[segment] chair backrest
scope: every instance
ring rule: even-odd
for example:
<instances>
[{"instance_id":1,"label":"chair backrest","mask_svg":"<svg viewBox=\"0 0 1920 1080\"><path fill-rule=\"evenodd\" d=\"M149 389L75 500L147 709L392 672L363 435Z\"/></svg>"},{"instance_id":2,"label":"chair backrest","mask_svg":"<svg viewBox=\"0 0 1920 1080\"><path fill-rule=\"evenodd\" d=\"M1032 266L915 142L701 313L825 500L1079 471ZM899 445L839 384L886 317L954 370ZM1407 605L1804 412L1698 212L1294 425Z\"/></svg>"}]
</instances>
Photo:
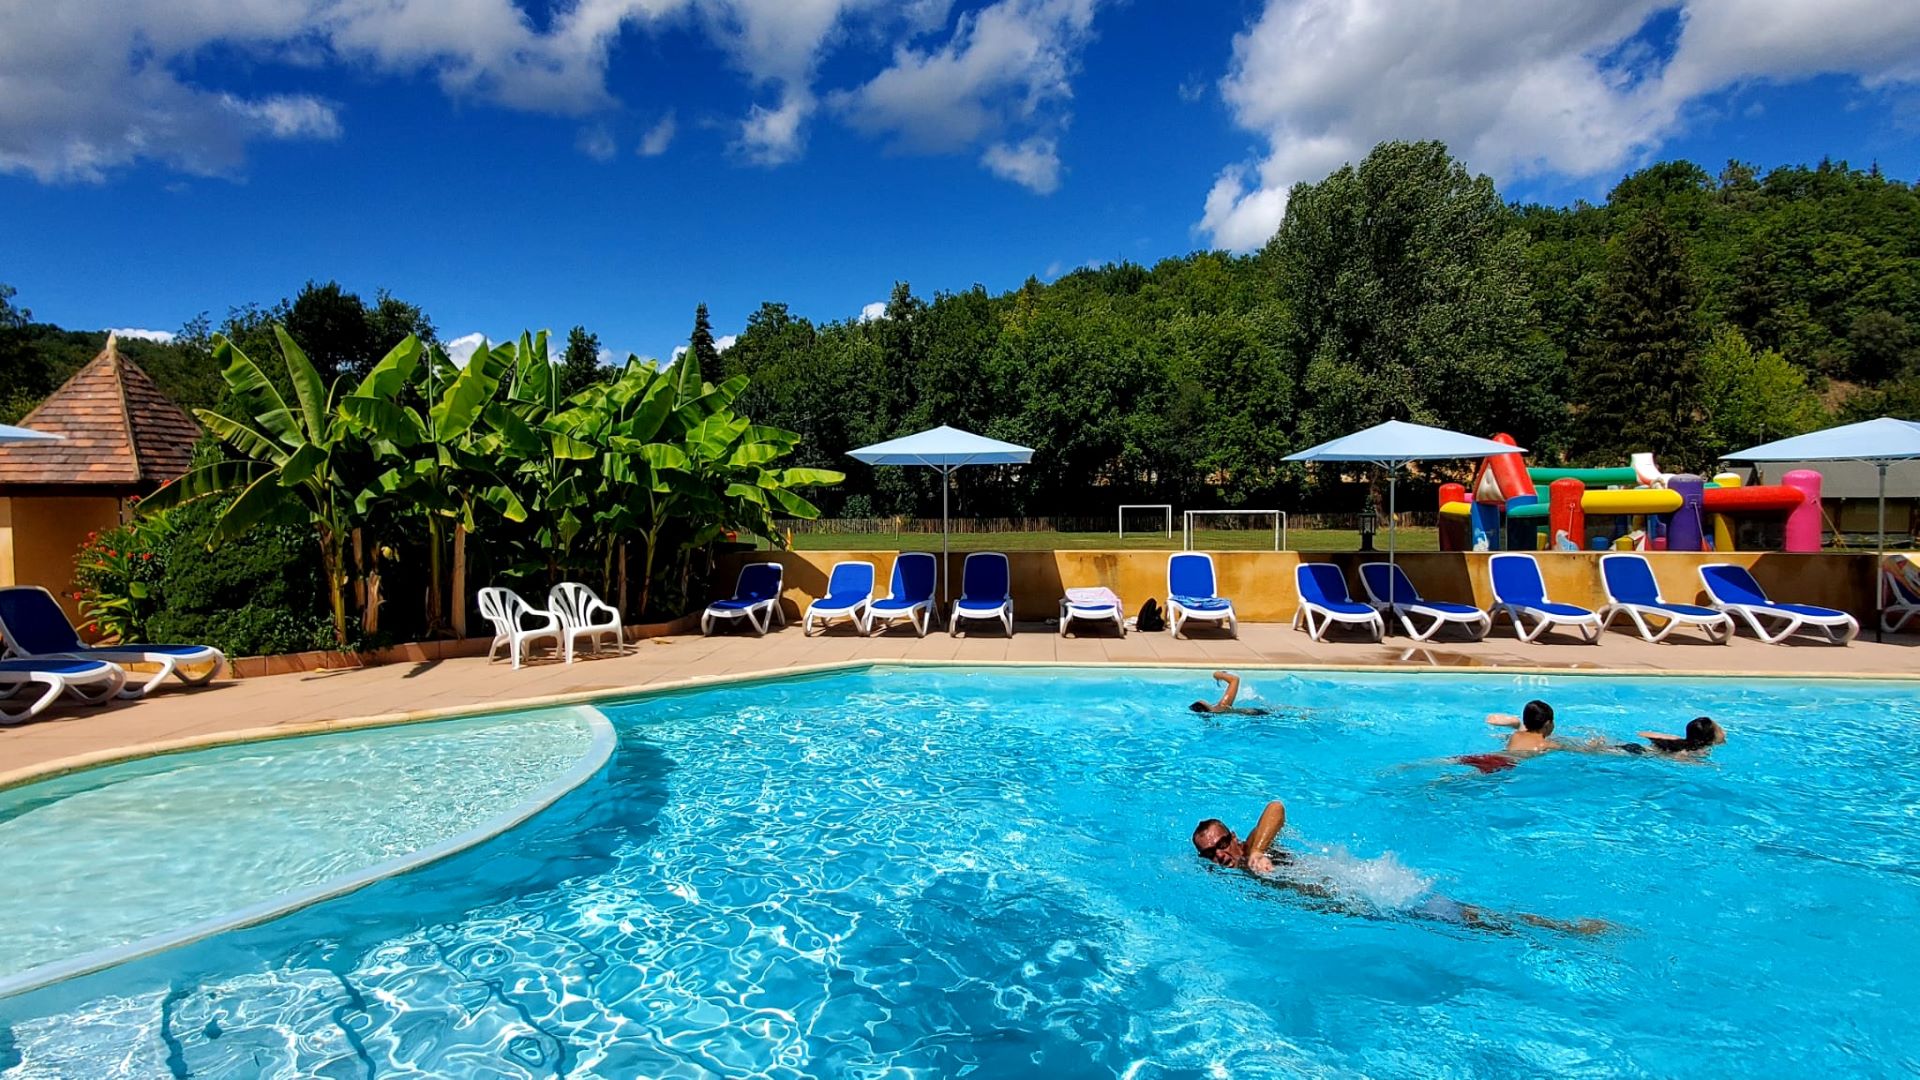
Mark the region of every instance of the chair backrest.
<instances>
[{"instance_id":1,"label":"chair backrest","mask_svg":"<svg viewBox=\"0 0 1920 1080\"><path fill-rule=\"evenodd\" d=\"M1010 599L1010 568L1007 555L996 552L974 552L968 554L963 564L961 600L996 602Z\"/></svg>"},{"instance_id":2,"label":"chair backrest","mask_svg":"<svg viewBox=\"0 0 1920 1080\"><path fill-rule=\"evenodd\" d=\"M1338 566L1330 563L1301 563L1296 566L1296 586L1302 602L1322 605L1351 603L1351 597L1343 574Z\"/></svg>"},{"instance_id":3,"label":"chair backrest","mask_svg":"<svg viewBox=\"0 0 1920 1080\"><path fill-rule=\"evenodd\" d=\"M497 634L504 635L519 629L522 613L531 610L531 605L511 589L500 587L486 587L479 590L477 599L479 611L494 627Z\"/></svg>"},{"instance_id":4,"label":"chair backrest","mask_svg":"<svg viewBox=\"0 0 1920 1080\"><path fill-rule=\"evenodd\" d=\"M1200 598L1213 598L1216 594L1216 582L1213 562L1209 554L1202 552L1180 552L1170 556L1168 564L1168 596Z\"/></svg>"},{"instance_id":5,"label":"chair backrest","mask_svg":"<svg viewBox=\"0 0 1920 1080\"><path fill-rule=\"evenodd\" d=\"M0 589L0 636L5 636L7 652L27 656L45 655L77 651L84 647L67 616L47 590L33 586L16 586Z\"/></svg>"},{"instance_id":6,"label":"chair backrest","mask_svg":"<svg viewBox=\"0 0 1920 1080\"><path fill-rule=\"evenodd\" d=\"M1537 563L1531 555L1513 553L1495 554L1490 561L1491 589L1499 602L1533 606L1546 602L1544 581Z\"/></svg>"},{"instance_id":7,"label":"chair backrest","mask_svg":"<svg viewBox=\"0 0 1920 1080\"><path fill-rule=\"evenodd\" d=\"M936 557L930 552L906 552L896 556L892 570L890 584L890 598L909 603L931 602L937 585L938 565Z\"/></svg>"},{"instance_id":8,"label":"chair backrest","mask_svg":"<svg viewBox=\"0 0 1920 1080\"><path fill-rule=\"evenodd\" d=\"M1920 564L1916 564L1912 557L1904 555L1891 555L1882 563L1882 571L1888 583L1889 592L1895 601L1906 606L1920 606L1920 575Z\"/></svg>"},{"instance_id":9,"label":"chair backrest","mask_svg":"<svg viewBox=\"0 0 1920 1080\"><path fill-rule=\"evenodd\" d=\"M552 587L549 593L550 608L560 619L563 625L571 627L584 627L592 622L590 609L596 606L607 606L590 587L578 582L563 582Z\"/></svg>"},{"instance_id":10,"label":"chair backrest","mask_svg":"<svg viewBox=\"0 0 1920 1080\"><path fill-rule=\"evenodd\" d=\"M826 594L830 598L853 600L871 596L875 581L875 568L872 563L864 561L843 561L835 564L830 573Z\"/></svg>"},{"instance_id":11,"label":"chair backrest","mask_svg":"<svg viewBox=\"0 0 1920 1080\"><path fill-rule=\"evenodd\" d=\"M1747 568L1731 564L1706 564L1699 567L1700 576L1708 594L1719 604L1749 604L1766 606L1772 603Z\"/></svg>"},{"instance_id":12,"label":"chair backrest","mask_svg":"<svg viewBox=\"0 0 1920 1080\"><path fill-rule=\"evenodd\" d=\"M1601 556L1601 567L1603 586L1610 601L1622 603L1659 604L1664 602L1650 564L1644 555L1632 553L1615 553Z\"/></svg>"},{"instance_id":13,"label":"chair backrest","mask_svg":"<svg viewBox=\"0 0 1920 1080\"><path fill-rule=\"evenodd\" d=\"M777 599L782 591L783 565L776 562L749 563L742 568L737 580L733 600L755 602Z\"/></svg>"},{"instance_id":14,"label":"chair backrest","mask_svg":"<svg viewBox=\"0 0 1920 1080\"><path fill-rule=\"evenodd\" d=\"M1360 574L1363 588L1371 600L1383 603L1387 602L1402 603L1421 603L1422 599L1403 569L1396 564L1371 562L1360 565Z\"/></svg>"}]
</instances>

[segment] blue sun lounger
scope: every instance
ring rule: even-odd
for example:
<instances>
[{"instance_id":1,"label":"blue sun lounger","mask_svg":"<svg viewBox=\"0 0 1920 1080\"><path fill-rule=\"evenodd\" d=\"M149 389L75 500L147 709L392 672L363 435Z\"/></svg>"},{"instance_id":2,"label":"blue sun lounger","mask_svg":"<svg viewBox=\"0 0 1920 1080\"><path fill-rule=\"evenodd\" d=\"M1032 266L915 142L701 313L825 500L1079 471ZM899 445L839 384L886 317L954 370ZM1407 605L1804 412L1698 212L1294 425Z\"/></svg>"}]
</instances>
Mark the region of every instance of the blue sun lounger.
<instances>
[{"instance_id":1,"label":"blue sun lounger","mask_svg":"<svg viewBox=\"0 0 1920 1080\"><path fill-rule=\"evenodd\" d=\"M955 600L949 625L950 635L958 636L960 619L999 620L1010 637L1013 632L1013 608L1010 591L1010 566L1006 555L998 552L974 552L968 554L963 564L961 595Z\"/></svg>"},{"instance_id":2,"label":"blue sun lounger","mask_svg":"<svg viewBox=\"0 0 1920 1080\"><path fill-rule=\"evenodd\" d=\"M1744 620L1757 637L1768 643L1780 643L1805 628L1819 628L1832 643L1845 645L1857 634L1859 627L1853 616L1839 610L1819 606L1773 602L1746 568L1731 564L1707 564L1699 567L1701 579L1715 608ZM1763 621L1777 628L1769 630Z\"/></svg>"},{"instance_id":3,"label":"blue sun lounger","mask_svg":"<svg viewBox=\"0 0 1920 1080\"><path fill-rule=\"evenodd\" d=\"M831 569L825 595L810 604L803 618L803 635L812 635L816 618L820 620L822 629L834 618L849 618L862 635L867 633L867 612L871 603L875 579L875 568L872 563L858 560L837 562Z\"/></svg>"},{"instance_id":4,"label":"blue sun lounger","mask_svg":"<svg viewBox=\"0 0 1920 1080\"><path fill-rule=\"evenodd\" d=\"M217 649L206 645L148 644L84 645L64 611L46 589L32 586L0 587L0 635L6 639L5 655L30 660L61 658L103 661L123 668L129 665L153 665L159 670L142 684L129 681L116 689L122 698L137 698L149 693L171 674L190 686L203 685L223 671L227 658ZM192 675L186 669L198 669Z\"/></svg>"},{"instance_id":5,"label":"blue sun lounger","mask_svg":"<svg viewBox=\"0 0 1920 1080\"><path fill-rule=\"evenodd\" d=\"M64 694L71 693L83 704L98 704L120 692L126 680L126 672L115 664L95 659L38 658L0 660L0 723L17 724L38 715ZM41 696L23 707L8 707L7 700L29 685L40 685L46 688Z\"/></svg>"},{"instance_id":6,"label":"blue sun lounger","mask_svg":"<svg viewBox=\"0 0 1920 1080\"><path fill-rule=\"evenodd\" d=\"M1417 641L1428 641L1446 625L1460 625L1476 640L1484 638L1491 628L1491 617L1485 612L1470 605L1425 599L1417 591L1403 569L1392 563L1370 562L1361 564L1360 573L1363 588L1372 603L1384 613L1398 618L1407 634ZM1424 628L1416 627L1415 618L1430 620Z\"/></svg>"},{"instance_id":7,"label":"blue sun lounger","mask_svg":"<svg viewBox=\"0 0 1920 1080\"><path fill-rule=\"evenodd\" d=\"M748 564L742 567L732 596L709 605L702 616L702 634L711 634L715 620L745 619L758 635L764 635L776 619L784 627L784 614L780 606L783 577L783 565L774 561Z\"/></svg>"},{"instance_id":8,"label":"blue sun lounger","mask_svg":"<svg viewBox=\"0 0 1920 1080\"><path fill-rule=\"evenodd\" d=\"M1534 642L1555 626L1566 626L1578 629L1587 644L1597 644L1602 626L1598 613L1576 605L1553 602L1547 598L1544 581L1538 564L1532 555L1520 553L1494 554L1490 561L1490 576L1495 602L1488 612L1491 620L1505 615L1513 624L1516 633L1522 641ZM1530 630L1525 623L1528 618L1535 622Z\"/></svg>"},{"instance_id":9,"label":"blue sun lounger","mask_svg":"<svg viewBox=\"0 0 1920 1080\"><path fill-rule=\"evenodd\" d=\"M1338 566L1328 563L1302 563L1296 566L1295 575L1299 604L1293 624L1298 629L1303 624L1312 641L1324 641L1326 633L1336 624L1360 627L1369 630L1376 641L1384 637L1385 623L1381 613L1372 606L1354 601L1351 597L1343 574Z\"/></svg>"},{"instance_id":10,"label":"blue sun lounger","mask_svg":"<svg viewBox=\"0 0 1920 1080\"><path fill-rule=\"evenodd\" d=\"M1697 605L1670 603L1663 599L1647 557L1636 553L1614 553L1601 556L1603 586L1610 602L1600 613L1603 631L1624 614L1647 642L1659 642L1681 627L1690 626L1700 628L1708 639L1716 643L1728 643L1734 631L1733 618L1724 612ZM1648 619L1664 622L1657 631L1648 624Z\"/></svg>"},{"instance_id":11,"label":"blue sun lounger","mask_svg":"<svg viewBox=\"0 0 1920 1080\"><path fill-rule=\"evenodd\" d=\"M1223 623L1231 636L1237 637L1237 620L1231 600L1218 596L1213 559L1205 552L1179 552L1170 556L1168 564L1168 617L1171 636L1178 639L1185 623L1196 619Z\"/></svg>"},{"instance_id":12,"label":"blue sun lounger","mask_svg":"<svg viewBox=\"0 0 1920 1080\"><path fill-rule=\"evenodd\" d=\"M905 619L922 638L928 631L933 610L938 568L936 556L927 552L908 552L897 555L892 568L889 595L872 601L867 610L867 632L871 634L894 621Z\"/></svg>"}]
</instances>

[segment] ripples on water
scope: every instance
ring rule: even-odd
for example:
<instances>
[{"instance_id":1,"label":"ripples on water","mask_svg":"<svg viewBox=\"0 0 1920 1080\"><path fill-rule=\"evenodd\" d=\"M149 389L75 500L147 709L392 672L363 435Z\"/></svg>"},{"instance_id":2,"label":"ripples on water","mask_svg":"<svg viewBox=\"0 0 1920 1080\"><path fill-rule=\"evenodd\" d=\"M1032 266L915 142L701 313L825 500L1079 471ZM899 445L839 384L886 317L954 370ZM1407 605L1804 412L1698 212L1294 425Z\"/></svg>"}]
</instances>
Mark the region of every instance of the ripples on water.
<instances>
[{"instance_id":1,"label":"ripples on water","mask_svg":"<svg viewBox=\"0 0 1920 1080\"><path fill-rule=\"evenodd\" d=\"M608 706L624 740L605 773L518 830L453 859L273 922L0 1004L0 1067L10 1076L828 1076L1873 1075L1920 1069L1910 1018L1920 999L1920 891L1913 826L1920 786L1915 692L1892 684L1803 684L1468 677L1249 675L1263 703L1306 709L1269 717L1197 717L1184 707L1207 690L1204 673L874 670ZM1479 718L1536 696L1554 701L1564 734L1678 727L1701 710L1723 721L1733 740L1704 763L1560 755L1487 777L1437 759L1499 747ZM1196 860L1186 838L1199 817L1222 816L1244 832L1268 797L1285 797L1300 871L1335 886L1358 919ZM1504 912L1602 918L1628 929L1600 938L1474 932L1399 915L1439 894Z\"/></svg>"}]
</instances>

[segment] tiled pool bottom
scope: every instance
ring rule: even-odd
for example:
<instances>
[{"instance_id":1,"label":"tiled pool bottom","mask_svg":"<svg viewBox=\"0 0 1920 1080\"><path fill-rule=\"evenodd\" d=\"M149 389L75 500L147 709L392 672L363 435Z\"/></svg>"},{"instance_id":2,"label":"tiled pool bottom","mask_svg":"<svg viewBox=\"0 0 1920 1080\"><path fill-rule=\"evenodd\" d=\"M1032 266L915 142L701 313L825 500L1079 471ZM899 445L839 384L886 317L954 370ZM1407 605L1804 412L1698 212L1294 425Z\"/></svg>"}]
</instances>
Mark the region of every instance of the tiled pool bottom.
<instances>
[{"instance_id":1,"label":"tiled pool bottom","mask_svg":"<svg viewBox=\"0 0 1920 1080\"><path fill-rule=\"evenodd\" d=\"M1202 672L1095 670L879 669L605 704L622 740L608 768L518 828L444 861L270 922L0 1002L0 1072L19 1077L598 1076L1712 1076L1896 1074L1916 1061L1917 841L1910 824L1920 795L1920 700L1910 685L1726 680L1248 673L1249 692L1274 715L1198 717L1184 707L1210 689ZM1564 734L1624 737L1708 711L1732 734L1705 762L1560 754L1486 777L1445 759L1499 746L1479 717L1538 695L1557 705ZM1196 818L1218 814L1242 829L1271 796L1289 801L1288 842L1330 897L1308 899L1199 862L1186 840ZM1501 912L1607 919L1617 930L1591 939L1526 927L1491 935L1421 917L1439 894Z\"/></svg>"},{"instance_id":2,"label":"tiled pool bottom","mask_svg":"<svg viewBox=\"0 0 1920 1080\"><path fill-rule=\"evenodd\" d=\"M109 766L0 793L0 990L127 950L137 951L238 920L252 920L477 840L545 804L604 762L613 742L610 726L592 709L568 708L408 726L370 729L230 746Z\"/></svg>"}]
</instances>

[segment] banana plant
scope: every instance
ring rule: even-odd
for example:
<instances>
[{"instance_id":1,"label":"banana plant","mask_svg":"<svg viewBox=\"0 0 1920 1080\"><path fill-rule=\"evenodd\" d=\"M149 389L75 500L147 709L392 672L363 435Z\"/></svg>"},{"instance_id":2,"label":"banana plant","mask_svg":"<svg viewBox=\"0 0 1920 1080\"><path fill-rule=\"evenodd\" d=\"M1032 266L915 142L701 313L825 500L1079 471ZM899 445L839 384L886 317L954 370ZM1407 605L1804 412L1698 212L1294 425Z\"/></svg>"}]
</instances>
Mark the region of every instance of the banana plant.
<instances>
[{"instance_id":1,"label":"banana plant","mask_svg":"<svg viewBox=\"0 0 1920 1080\"><path fill-rule=\"evenodd\" d=\"M217 438L230 456L188 472L142 502L142 511L157 511L209 496L234 495L207 538L210 551L261 523L303 523L314 529L327 585L336 645L348 647L348 545L356 527L380 493L370 482L372 450L335 406L340 384L325 389L314 366L284 329L276 325L274 332L297 402L292 408L256 363L224 336L216 336L214 354L229 390L229 413L199 408L196 413L206 430ZM348 396L392 403L412 377L422 354L418 340L408 336L373 367Z\"/></svg>"}]
</instances>

